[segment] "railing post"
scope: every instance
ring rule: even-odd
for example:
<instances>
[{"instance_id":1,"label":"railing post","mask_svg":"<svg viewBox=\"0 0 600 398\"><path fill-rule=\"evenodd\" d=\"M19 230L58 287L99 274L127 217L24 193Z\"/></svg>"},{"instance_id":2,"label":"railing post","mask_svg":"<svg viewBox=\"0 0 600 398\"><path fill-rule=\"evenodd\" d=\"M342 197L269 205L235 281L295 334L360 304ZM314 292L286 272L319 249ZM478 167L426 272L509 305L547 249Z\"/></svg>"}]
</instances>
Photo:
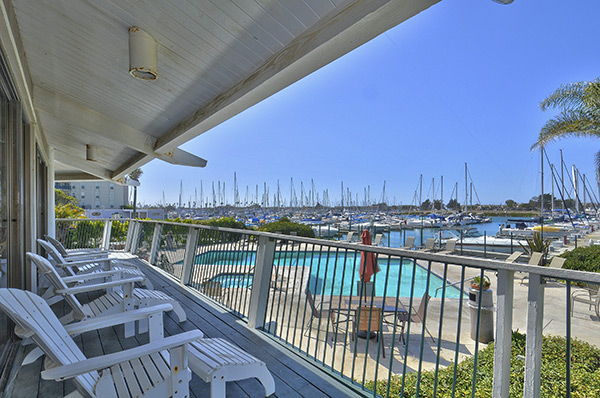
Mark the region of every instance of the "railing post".
<instances>
[{"instance_id":1,"label":"railing post","mask_svg":"<svg viewBox=\"0 0 600 398\"><path fill-rule=\"evenodd\" d=\"M273 264L275 249L275 240L265 236L259 236L257 254L254 274L249 306L248 324L250 328L255 328L262 327L265 322Z\"/></svg>"},{"instance_id":2,"label":"railing post","mask_svg":"<svg viewBox=\"0 0 600 398\"><path fill-rule=\"evenodd\" d=\"M189 229L185 252L183 262L181 281L182 285L187 285L191 278L192 267L194 263L197 246L198 236L198 228L193 227L189 227Z\"/></svg>"},{"instance_id":3,"label":"railing post","mask_svg":"<svg viewBox=\"0 0 600 398\"><path fill-rule=\"evenodd\" d=\"M128 225L128 227L126 239L124 249L125 252L130 252L132 241L133 232L135 228L136 222L130 219Z\"/></svg>"},{"instance_id":4,"label":"railing post","mask_svg":"<svg viewBox=\"0 0 600 398\"><path fill-rule=\"evenodd\" d=\"M139 237L141 229L141 223L136 221L134 224L133 231L132 231L130 248L129 252L133 254L137 251L139 242Z\"/></svg>"},{"instance_id":5,"label":"railing post","mask_svg":"<svg viewBox=\"0 0 600 398\"><path fill-rule=\"evenodd\" d=\"M110 248L110 241L112 226L112 220L105 220L104 224L104 228L102 241L102 245L101 249L104 250L109 250Z\"/></svg>"},{"instance_id":6,"label":"railing post","mask_svg":"<svg viewBox=\"0 0 600 398\"><path fill-rule=\"evenodd\" d=\"M497 326L495 339L494 364L493 391L492 396L500 398L508 398L510 383L512 335L513 304L514 290L514 271L504 270L499 270L497 282L497 305L496 324Z\"/></svg>"},{"instance_id":7,"label":"railing post","mask_svg":"<svg viewBox=\"0 0 600 398\"><path fill-rule=\"evenodd\" d=\"M162 229L163 225L159 223L156 223L155 226L154 230L152 243L150 252L149 259L150 264L154 265L155 263L159 248L160 248L160 240L162 232Z\"/></svg>"},{"instance_id":8,"label":"railing post","mask_svg":"<svg viewBox=\"0 0 600 398\"><path fill-rule=\"evenodd\" d=\"M544 309L544 290L543 277L537 274L529 273L529 278L526 343L524 387L523 398L537 398L540 396L541 379L541 362L543 321Z\"/></svg>"}]
</instances>

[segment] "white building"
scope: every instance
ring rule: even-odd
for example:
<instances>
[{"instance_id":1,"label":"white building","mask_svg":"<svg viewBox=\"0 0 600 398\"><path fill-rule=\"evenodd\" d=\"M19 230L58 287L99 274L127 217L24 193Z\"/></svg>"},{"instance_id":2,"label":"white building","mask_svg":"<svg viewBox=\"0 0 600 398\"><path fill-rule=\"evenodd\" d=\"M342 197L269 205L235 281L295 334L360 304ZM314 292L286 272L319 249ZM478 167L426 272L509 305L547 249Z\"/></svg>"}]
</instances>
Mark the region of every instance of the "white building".
<instances>
[{"instance_id":1,"label":"white building","mask_svg":"<svg viewBox=\"0 0 600 398\"><path fill-rule=\"evenodd\" d=\"M124 206L129 204L128 196L129 190L128 186L122 185L107 181L74 181L70 182L57 183L56 188L75 198L79 206L85 209L120 209Z\"/></svg>"}]
</instances>

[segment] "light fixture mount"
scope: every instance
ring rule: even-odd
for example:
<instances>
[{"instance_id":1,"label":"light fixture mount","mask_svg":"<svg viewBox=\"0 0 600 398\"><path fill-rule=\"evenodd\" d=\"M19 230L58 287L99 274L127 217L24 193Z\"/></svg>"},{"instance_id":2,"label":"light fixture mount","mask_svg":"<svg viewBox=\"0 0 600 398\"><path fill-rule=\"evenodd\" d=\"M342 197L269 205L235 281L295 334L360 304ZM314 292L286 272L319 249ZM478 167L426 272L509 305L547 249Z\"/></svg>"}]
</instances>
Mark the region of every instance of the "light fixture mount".
<instances>
[{"instance_id":1,"label":"light fixture mount","mask_svg":"<svg viewBox=\"0 0 600 398\"><path fill-rule=\"evenodd\" d=\"M158 77L158 53L157 44L153 37L138 27L133 26L129 28L129 72L133 77L145 80L156 80Z\"/></svg>"}]
</instances>

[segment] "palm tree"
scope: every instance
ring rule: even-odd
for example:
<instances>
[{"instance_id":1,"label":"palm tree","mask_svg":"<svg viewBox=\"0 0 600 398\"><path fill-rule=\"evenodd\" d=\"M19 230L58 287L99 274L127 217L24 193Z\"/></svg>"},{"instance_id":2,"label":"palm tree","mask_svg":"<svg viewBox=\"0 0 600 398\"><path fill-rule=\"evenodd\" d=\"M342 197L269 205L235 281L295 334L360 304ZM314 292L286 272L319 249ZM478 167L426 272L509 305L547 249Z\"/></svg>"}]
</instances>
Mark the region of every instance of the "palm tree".
<instances>
[{"instance_id":1,"label":"palm tree","mask_svg":"<svg viewBox=\"0 0 600 398\"><path fill-rule=\"evenodd\" d=\"M137 185L139 185L139 178L140 178L143 173L143 171L139 168L137 168L134 170L128 175L129 179L133 180L138 183L138 184L133 185L134 189L133 210L132 214L132 218L136 218L137 195Z\"/></svg>"},{"instance_id":2,"label":"palm tree","mask_svg":"<svg viewBox=\"0 0 600 398\"><path fill-rule=\"evenodd\" d=\"M548 121L542 128L536 143L532 146L532 150L562 138L575 137L591 137L600 138L600 79L587 82L579 82L562 85L541 103L540 107L544 111L551 108L561 108L561 113ZM600 151L596 155L596 176L600 185Z\"/></svg>"}]
</instances>

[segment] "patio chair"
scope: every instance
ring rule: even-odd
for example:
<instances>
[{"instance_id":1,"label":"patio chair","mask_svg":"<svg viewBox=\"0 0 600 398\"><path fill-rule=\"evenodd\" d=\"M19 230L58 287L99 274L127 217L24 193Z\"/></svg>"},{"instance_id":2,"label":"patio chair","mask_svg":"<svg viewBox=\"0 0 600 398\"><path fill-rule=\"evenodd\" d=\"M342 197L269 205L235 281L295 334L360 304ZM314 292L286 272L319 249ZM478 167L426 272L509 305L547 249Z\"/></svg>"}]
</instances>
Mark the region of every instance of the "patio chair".
<instances>
[{"instance_id":1,"label":"patio chair","mask_svg":"<svg viewBox=\"0 0 600 398\"><path fill-rule=\"evenodd\" d=\"M82 320L95 317L116 314L137 308L150 306L165 303L171 304L174 312L180 322L186 321L186 315L179 302L162 292L144 289L133 288L134 283L143 280L139 276L105 282L72 287L68 287L67 283L82 281L91 281L106 277L103 273L86 274L62 278L48 260L34 253L27 253L26 256L36 265L39 274L46 277L54 289L54 293L62 296L73 311L61 320L65 323L69 323L75 320ZM82 305L75 295L81 293L103 290L113 287L121 287L121 290L115 290L100 297L86 304ZM133 324L125 327L126 337L134 336ZM144 331L145 325L140 324L140 332Z\"/></svg>"},{"instance_id":2,"label":"patio chair","mask_svg":"<svg viewBox=\"0 0 600 398\"><path fill-rule=\"evenodd\" d=\"M124 274L142 277L141 285L152 290L153 286L151 282L142 271L135 266L129 263L107 258L94 258L82 259L78 261L69 261L62 256L55 246L41 239L37 239L38 244L44 249L55 265L61 268L70 276L89 273L116 270L120 270Z\"/></svg>"},{"instance_id":3,"label":"patio chair","mask_svg":"<svg viewBox=\"0 0 600 398\"><path fill-rule=\"evenodd\" d=\"M543 259L543 253L539 252L533 252L530 257L529 262L528 260L528 265L540 266ZM523 285L524 280L530 278L527 274L521 278L520 284Z\"/></svg>"},{"instance_id":4,"label":"patio chair","mask_svg":"<svg viewBox=\"0 0 600 398\"><path fill-rule=\"evenodd\" d=\"M61 381L73 379L77 391L67 395L71 397L186 397L190 397L189 384L192 371L205 381L211 383L211 398L224 398L226 394L226 382L256 377L264 388L266 397L275 392L274 380L264 363L225 340L218 338L211 339L205 338L200 330L194 330L164 338L157 339L147 344L127 350L88 359L74 342L71 335L119 324L124 316L103 318L104 326L98 326L98 322L88 321L64 327L43 299L30 292L14 289L0 289L0 308L9 315L16 324L19 331L29 336L50 360L41 374L43 379ZM149 312L145 309L137 312Z\"/></svg>"},{"instance_id":5,"label":"patio chair","mask_svg":"<svg viewBox=\"0 0 600 398\"><path fill-rule=\"evenodd\" d=\"M429 331L425 324L426 315L425 310L426 310L426 306L431 298L431 297L426 291L422 298L416 313L413 314L412 307L409 316L409 321L412 323L420 323L424 325L425 330L429 335L434 343L436 342L433 336ZM405 344L404 335L402 332L401 337Z\"/></svg>"},{"instance_id":6,"label":"patio chair","mask_svg":"<svg viewBox=\"0 0 600 398\"><path fill-rule=\"evenodd\" d=\"M354 235L354 231L349 231L346 238L344 242L347 243L352 243L353 235Z\"/></svg>"},{"instance_id":7,"label":"patio chair","mask_svg":"<svg viewBox=\"0 0 600 398\"><path fill-rule=\"evenodd\" d=\"M505 262L512 263L513 263L524 253L520 251L515 251L509 256L505 259Z\"/></svg>"},{"instance_id":8,"label":"patio chair","mask_svg":"<svg viewBox=\"0 0 600 398\"><path fill-rule=\"evenodd\" d=\"M439 254L452 254L454 253L456 249L456 245L457 241L456 239L450 239L446 241L445 248L444 250L439 252Z\"/></svg>"},{"instance_id":9,"label":"patio chair","mask_svg":"<svg viewBox=\"0 0 600 398\"><path fill-rule=\"evenodd\" d=\"M435 247L435 239L433 238L427 238L423 250L426 251L433 251Z\"/></svg>"},{"instance_id":10,"label":"patio chair","mask_svg":"<svg viewBox=\"0 0 600 398\"><path fill-rule=\"evenodd\" d=\"M310 312L310 319L305 329L304 336L310 330L315 319L323 320L326 324L330 323L335 329L335 335L337 332L338 324L348 321L348 317L340 311L330 307L330 302L322 300L319 304L316 304L313 294L307 286L305 292L306 296L306 300L309 306ZM327 327L326 333L328 333L328 325ZM332 335L332 340L335 338ZM337 315L337 319L333 319L336 317ZM344 319L340 319L341 316Z\"/></svg>"},{"instance_id":11,"label":"patio chair","mask_svg":"<svg viewBox=\"0 0 600 398\"><path fill-rule=\"evenodd\" d=\"M370 306L361 306L357 311L357 316L354 318L351 336L353 341L355 339L355 335L360 331L365 331L368 337L372 331L377 334L377 338L380 345L383 358L385 358L385 351L383 342L382 325L382 315L381 308Z\"/></svg>"},{"instance_id":12,"label":"patio chair","mask_svg":"<svg viewBox=\"0 0 600 398\"><path fill-rule=\"evenodd\" d=\"M97 258L108 257L109 252L101 249L66 249L64 245L58 240L46 234L45 233L44 237L46 241L56 248L61 255L65 258L79 259L88 258Z\"/></svg>"},{"instance_id":13,"label":"patio chair","mask_svg":"<svg viewBox=\"0 0 600 398\"><path fill-rule=\"evenodd\" d=\"M410 237L406 237L404 249L412 249L414 248L415 238L414 236L408 236Z\"/></svg>"},{"instance_id":14,"label":"patio chair","mask_svg":"<svg viewBox=\"0 0 600 398\"><path fill-rule=\"evenodd\" d=\"M595 310L596 316L600 318L600 303L599 286L592 284L588 284L586 288L578 290L573 291L571 295L571 316L573 316L574 308L574 303L579 302L584 303L589 305L589 311L593 307Z\"/></svg>"},{"instance_id":15,"label":"patio chair","mask_svg":"<svg viewBox=\"0 0 600 398\"><path fill-rule=\"evenodd\" d=\"M372 244L373 246L377 246L381 245L383 237L383 234L376 234L373 240Z\"/></svg>"}]
</instances>

